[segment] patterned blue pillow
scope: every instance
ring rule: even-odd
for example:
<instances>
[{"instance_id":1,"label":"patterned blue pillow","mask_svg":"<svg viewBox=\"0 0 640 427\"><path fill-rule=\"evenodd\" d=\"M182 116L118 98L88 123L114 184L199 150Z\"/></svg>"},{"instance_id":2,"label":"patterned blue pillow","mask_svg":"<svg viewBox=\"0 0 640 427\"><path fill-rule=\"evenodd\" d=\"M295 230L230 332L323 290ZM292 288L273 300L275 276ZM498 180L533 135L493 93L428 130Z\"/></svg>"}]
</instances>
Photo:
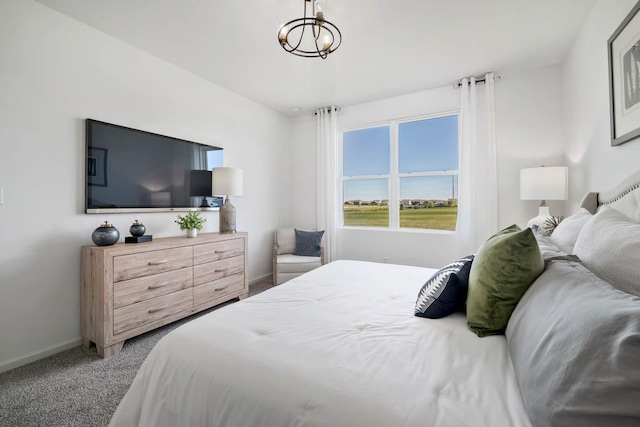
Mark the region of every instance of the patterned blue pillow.
<instances>
[{"instance_id":1,"label":"patterned blue pillow","mask_svg":"<svg viewBox=\"0 0 640 427\"><path fill-rule=\"evenodd\" d=\"M320 244L325 230L319 231L302 231L295 228L295 244L294 255L302 256L321 257L320 248Z\"/></svg>"},{"instance_id":2,"label":"patterned blue pillow","mask_svg":"<svg viewBox=\"0 0 640 427\"><path fill-rule=\"evenodd\" d=\"M415 311L416 316L435 319L447 316L457 311L465 311L465 307L467 295L469 275L474 255L469 255L444 267L434 274L422 287L416 300Z\"/></svg>"}]
</instances>

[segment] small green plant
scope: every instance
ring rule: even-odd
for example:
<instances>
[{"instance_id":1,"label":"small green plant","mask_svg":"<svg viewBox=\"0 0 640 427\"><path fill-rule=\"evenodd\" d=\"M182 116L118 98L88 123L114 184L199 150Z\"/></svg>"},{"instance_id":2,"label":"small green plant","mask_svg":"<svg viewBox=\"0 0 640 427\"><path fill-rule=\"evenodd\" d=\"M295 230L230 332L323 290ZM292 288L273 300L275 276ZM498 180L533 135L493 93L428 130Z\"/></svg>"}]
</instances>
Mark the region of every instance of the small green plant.
<instances>
[{"instance_id":1,"label":"small green plant","mask_svg":"<svg viewBox=\"0 0 640 427\"><path fill-rule=\"evenodd\" d=\"M175 221L179 226L181 230L190 230L194 229L201 230L203 226L206 221L206 218L202 218L199 212L188 212L185 216L178 215Z\"/></svg>"}]
</instances>

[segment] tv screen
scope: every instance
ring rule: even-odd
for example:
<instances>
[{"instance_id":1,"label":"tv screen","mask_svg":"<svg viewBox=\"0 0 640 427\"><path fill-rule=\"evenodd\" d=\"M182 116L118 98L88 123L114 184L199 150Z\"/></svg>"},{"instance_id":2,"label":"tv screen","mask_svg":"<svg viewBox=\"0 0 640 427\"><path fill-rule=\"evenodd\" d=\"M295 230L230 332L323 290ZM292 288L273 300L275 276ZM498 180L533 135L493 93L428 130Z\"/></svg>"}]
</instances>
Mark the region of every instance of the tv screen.
<instances>
[{"instance_id":1,"label":"tv screen","mask_svg":"<svg viewBox=\"0 0 640 427\"><path fill-rule=\"evenodd\" d=\"M90 119L86 119L86 196L85 213L101 213L191 210L195 208L219 208L222 198L211 197L211 168L223 166L222 148L129 128Z\"/></svg>"}]
</instances>

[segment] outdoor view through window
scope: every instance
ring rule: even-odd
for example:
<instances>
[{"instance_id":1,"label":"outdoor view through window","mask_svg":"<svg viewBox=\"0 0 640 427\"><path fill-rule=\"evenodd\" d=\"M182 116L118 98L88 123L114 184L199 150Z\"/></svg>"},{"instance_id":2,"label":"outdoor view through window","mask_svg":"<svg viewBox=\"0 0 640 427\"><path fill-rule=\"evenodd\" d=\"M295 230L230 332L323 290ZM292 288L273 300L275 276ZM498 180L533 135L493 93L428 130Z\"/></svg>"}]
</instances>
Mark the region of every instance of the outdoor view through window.
<instances>
[{"instance_id":1,"label":"outdoor view through window","mask_svg":"<svg viewBox=\"0 0 640 427\"><path fill-rule=\"evenodd\" d=\"M343 225L351 226L451 230L455 230L458 205L458 115L450 115L414 121L393 122L380 126L343 132Z\"/></svg>"}]
</instances>

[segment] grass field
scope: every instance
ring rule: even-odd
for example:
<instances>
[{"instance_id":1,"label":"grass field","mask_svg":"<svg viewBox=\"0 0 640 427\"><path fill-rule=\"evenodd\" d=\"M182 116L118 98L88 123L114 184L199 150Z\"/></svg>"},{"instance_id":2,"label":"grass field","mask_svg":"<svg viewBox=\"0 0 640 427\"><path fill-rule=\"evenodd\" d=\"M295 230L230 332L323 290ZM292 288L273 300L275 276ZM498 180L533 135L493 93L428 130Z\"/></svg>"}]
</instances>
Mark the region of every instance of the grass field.
<instances>
[{"instance_id":1,"label":"grass field","mask_svg":"<svg viewBox=\"0 0 640 427\"><path fill-rule=\"evenodd\" d=\"M435 207L433 208L425 208L400 210L400 228L406 228L448 230L455 230L457 215L457 207ZM344 206L344 226L389 227L389 213L388 206Z\"/></svg>"}]
</instances>

